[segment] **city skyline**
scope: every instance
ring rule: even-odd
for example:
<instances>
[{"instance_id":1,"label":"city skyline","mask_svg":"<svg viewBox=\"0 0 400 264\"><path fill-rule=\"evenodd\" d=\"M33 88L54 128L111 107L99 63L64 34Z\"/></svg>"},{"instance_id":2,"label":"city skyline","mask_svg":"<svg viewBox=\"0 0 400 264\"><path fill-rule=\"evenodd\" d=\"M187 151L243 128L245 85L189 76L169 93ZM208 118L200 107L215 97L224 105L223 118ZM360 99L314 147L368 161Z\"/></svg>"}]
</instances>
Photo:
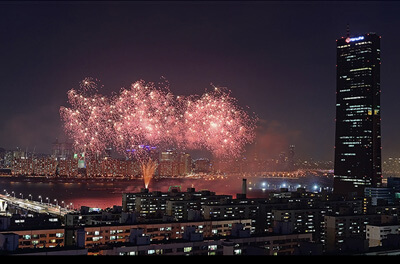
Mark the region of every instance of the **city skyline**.
<instances>
[{"instance_id":1,"label":"city skyline","mask_svg":"<svg viewBox=\"0 0 400 264\"><path fill-rule=\"evenodd\" d=\"M275 255L400 255L400 130L397 79L400 57L399 47L400 3L393 2L239 1L94 1L30 2L8 1L0 4L0 85L2 92L0 111L0 255L127 255L132 256L161 255Z\"/></svg>"},{"instance_id":2,"label":"city skyline","mask_svg":"<svg viewBox=\"0 0 400 264\"><path fill-rule=\"evenodd\" d=\"M400 141L397 137L399 126L396 121L398 91L395 86L398 55L396 48L400 40L395 29L400 22L396 15L400 5L392 2L333 3L299 2L238 2L149 2L106 2L78 3L71 2L55 3L2 3L2 33L9 41L2 43L2 85L4 102L1 107L0 147L25 149L48 153L54 140L63 136L58 110L61 105L66 105L66 92L72 88L77 88L81 80L89 76L100 79L104 87L103 93L110 94L140 79L157 82L162 76L167 79L174 94L202 94L212 83L229 88L240 104L260 116L257 141L265 156L275 157L290 145L296 145L296 155L322 160L333 160L334 150L335 86L335 40L346 34L346 25L350 24L351 35L375 32L382 36L382 136L382 157L396 156Z\"/></svg>"}]
</instances>

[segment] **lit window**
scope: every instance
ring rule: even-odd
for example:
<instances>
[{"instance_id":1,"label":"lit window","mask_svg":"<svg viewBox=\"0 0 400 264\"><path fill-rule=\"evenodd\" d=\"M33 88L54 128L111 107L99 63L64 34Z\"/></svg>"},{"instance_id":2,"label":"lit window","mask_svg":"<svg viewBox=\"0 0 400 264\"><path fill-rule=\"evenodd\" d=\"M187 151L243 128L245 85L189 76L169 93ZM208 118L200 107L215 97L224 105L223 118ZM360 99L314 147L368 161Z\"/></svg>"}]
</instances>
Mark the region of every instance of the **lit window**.
<instances>
[{"instance_id":1,"label":"lit window","mask_svg":"<svg viewBox=\"0 0 400 264\"><path fill-rule=\"evenodd\" d=\"M209 245L208 248L208 250L217 250L217 245Z\"/></svg>"}]
</instances>

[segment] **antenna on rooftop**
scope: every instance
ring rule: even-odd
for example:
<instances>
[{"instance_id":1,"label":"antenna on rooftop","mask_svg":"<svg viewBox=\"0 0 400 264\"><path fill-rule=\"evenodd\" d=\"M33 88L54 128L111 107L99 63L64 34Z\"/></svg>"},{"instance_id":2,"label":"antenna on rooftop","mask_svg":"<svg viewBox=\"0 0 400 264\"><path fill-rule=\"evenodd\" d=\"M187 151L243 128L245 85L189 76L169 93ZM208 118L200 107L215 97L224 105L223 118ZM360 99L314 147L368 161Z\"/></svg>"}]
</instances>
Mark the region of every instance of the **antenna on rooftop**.
<instances>
[{"instance_id":1,"label":"antenna on rooftop","mask_svg":"<svg viewBox=\"0 0 400 264\"><path fill-rule=\"evenodd\" d=\"M347 23L347 30L346 28L347 33L347 37L351 36L350 35L350 30L349 23Z\"/></svg>"}]
</instances>

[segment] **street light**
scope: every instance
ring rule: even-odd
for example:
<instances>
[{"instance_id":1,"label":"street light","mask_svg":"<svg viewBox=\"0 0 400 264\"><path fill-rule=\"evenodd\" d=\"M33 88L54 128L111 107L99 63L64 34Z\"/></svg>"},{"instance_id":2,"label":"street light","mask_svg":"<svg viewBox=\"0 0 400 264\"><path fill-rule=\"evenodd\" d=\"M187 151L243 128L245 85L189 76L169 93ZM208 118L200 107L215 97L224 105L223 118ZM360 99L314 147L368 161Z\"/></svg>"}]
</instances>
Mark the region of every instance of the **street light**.
<instances>
[{"instance_id":1,"label":"street light","mask_svg":"<svg viewBox=\"0 0 400 264\"><path fill-rule=\"evenodd\" d=\"M42 196L40 194L38 198L40 198L40 201L42 205Z\"/></svg>"},{"instance_id":2,"label":"street light","mask_svg":"<svg viewBox=\"0 0 400 264\"><path fill-rule=\"evenodd\" d=\"M62 211L62 207L61 204L64 204L64 208L65 210L65 206L64 201L61 201L61 203L59 207L60 211L60 215Z\"/></svg>"}]
</instances>

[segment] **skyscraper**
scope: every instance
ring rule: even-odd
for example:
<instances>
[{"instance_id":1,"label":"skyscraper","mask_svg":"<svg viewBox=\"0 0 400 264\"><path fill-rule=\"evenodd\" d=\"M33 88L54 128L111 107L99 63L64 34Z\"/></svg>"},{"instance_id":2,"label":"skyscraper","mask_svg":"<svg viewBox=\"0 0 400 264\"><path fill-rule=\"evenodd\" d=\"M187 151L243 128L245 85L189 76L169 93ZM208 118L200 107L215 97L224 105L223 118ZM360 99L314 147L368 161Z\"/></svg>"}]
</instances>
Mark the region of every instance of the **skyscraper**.
<instances>
[{"instance_id":1,"label":"skyscraper","mask_svg":"<svg viewBox=\"0 0 400 264\"><path fill-rule=\"evenodd\" d=\"M380 37L374 33L357 36L337 39L337 60L336 121L334 175L334 193L345 195L353 193L362 197L365 187L379 187L382 181L381 168L381 150L380 81Z\"/></svg>"}]
</instances>

